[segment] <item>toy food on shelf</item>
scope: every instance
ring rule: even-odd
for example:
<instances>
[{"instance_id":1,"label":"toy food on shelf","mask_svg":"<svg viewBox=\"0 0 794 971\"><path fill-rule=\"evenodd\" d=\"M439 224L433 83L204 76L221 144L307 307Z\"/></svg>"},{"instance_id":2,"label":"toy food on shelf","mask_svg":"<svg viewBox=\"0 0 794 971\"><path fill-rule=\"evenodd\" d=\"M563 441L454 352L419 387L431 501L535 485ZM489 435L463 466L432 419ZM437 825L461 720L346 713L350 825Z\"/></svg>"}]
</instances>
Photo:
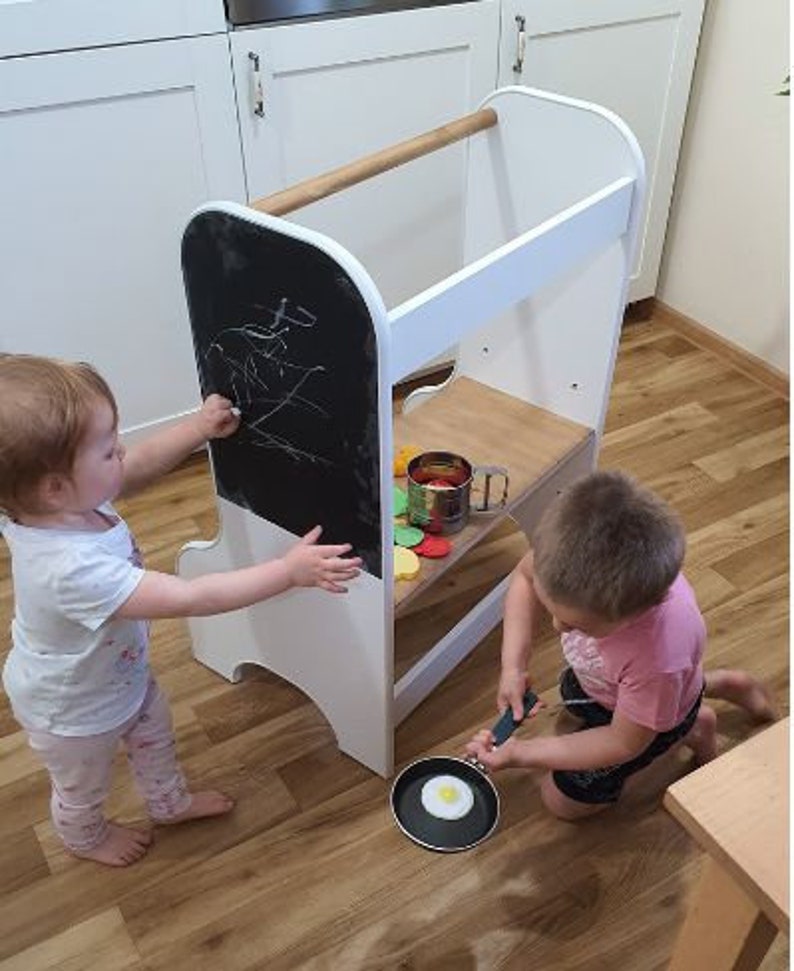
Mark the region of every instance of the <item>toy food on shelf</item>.
<instances>
[{"instance_id":1,"label":"toy food on shelf","mask_svg":"<svg viewBox=\"0 0 794 971\"><path fill-rule=\"evenodd\" d=\"M441 536L429 535L425 535L423 540L417 545L412 548L414 553L420 557L433 558L442 558L448 555L452 548L451 542L447 539Z\"/></svg>"},{"instance_id":2,"label":"toy food on shelf","mask_svg":"<svg viewBox=\"0 0 794 971\"><path fill-rule=\"evenodd\" d=\"M394 530L394 542L396 546L404 547L408 548L415 547L423 542L425 535L423 531L416 527L399 523L395 523Z\"/></svg>"},{"instance_id":3,"label":"toy food on shelf","mask_svg":"<svg viewBox=\"0 0 794 971\"><path fill-rule=\"evenodd\" d=\"M395 477L402 477L406 475L409 462L417 455L422 453L422 449L413 445L406 445L396 450L394 456L393 469Z\"/></svg>"},{"instance_id":4,"label":"toy food on shelf","mask_svg":"<svg viewBox=\"0 0 794 971\"><path fill-rule=\"evenodd\" d=\"M416 578L420 571L420 566L419 559L413 551L400 546L394 546L394 572L395 580L412 580Z\"/></svg>"},{"instance_id":5,"label":"toy food on shelf","mask_svg":"<svg viewBox=\"0 0 794 971\"><path fill-rule=\"evenodd\" d=\"M426 534L423 530L406 522L408 499L406 490L395 483L393 489L394 524L393 528L395 576L395 580L412 580L418 578L421 566L418 556L433 559L448 556L452 548L451 542L443 537ZM408 445L395 451L394 462L394 477L406 476L409 462L423 451L419 447ZM440 489L452 487L446 479L438 479L426 484L430 487Z\"/></svg>"},{"instance_id":6,"label":"toy food on shelf","mask_svg":"<svg viewBox=\"0 0 794 971\"><path fill-rule=\"evenodd\" d=\"M393 488L393 496L394 516L396 517L403 516L407 511L407 494L405 490L396 485Z\"/></svg>"}]
</instances>

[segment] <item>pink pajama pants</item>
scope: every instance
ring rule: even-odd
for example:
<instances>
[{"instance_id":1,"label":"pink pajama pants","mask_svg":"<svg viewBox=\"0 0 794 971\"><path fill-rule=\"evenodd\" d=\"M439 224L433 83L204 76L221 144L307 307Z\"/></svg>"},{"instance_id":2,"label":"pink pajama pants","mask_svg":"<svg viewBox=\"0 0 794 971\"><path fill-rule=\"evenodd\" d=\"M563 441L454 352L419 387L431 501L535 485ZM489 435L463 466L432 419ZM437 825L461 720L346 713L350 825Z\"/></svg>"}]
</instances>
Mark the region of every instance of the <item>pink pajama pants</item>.
<instances>
[{"instance_id":1,"label":"pink pajama pants","mask_svg":"<svg viewBox=\"0 0 794 971\"><path fill-rule=\"evenodd\" d=\"M130 719L111 731L91 736L69 737L28 730L29 743L48 769L52 785L51 810L54 827L67 847L79 851L91 849L100 844L107 835L108 823L103 812L103 805L109 792L113 762L120 742L124 743L137 788L144 799L150 816L155 821L165 821L185 811L190 806L190 795L176 756L171 713L166 699L156 682L152 680L140 709Z\"/></svg>"}]
</instances>

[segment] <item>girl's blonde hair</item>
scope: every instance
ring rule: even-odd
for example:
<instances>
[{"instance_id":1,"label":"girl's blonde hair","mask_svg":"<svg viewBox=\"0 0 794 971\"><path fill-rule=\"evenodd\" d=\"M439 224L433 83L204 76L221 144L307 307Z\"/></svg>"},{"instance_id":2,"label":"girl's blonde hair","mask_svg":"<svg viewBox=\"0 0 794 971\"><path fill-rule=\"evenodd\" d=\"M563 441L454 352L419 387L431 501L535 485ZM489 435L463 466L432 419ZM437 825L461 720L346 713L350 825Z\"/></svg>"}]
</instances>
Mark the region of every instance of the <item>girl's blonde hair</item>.
<instances>
[{"instance_id":1,"label":"girl's blonde hair","mask_svg":"<svg viewBox=\"0 0 794 971\"><path fill-rule=\"evenodd\" d=\"M119 415L114 397L106 382L91 365L81 362L74 363L32 355L0 354L0 509L12 516L21 512L37 512L37 488L48 473L71 474L77 449L81 442L97 399L105 400L110 406L116 422Z\"/></svg>"},{"instance_id":2,"label":"girl's blonde hair","mask_svg":"<svg viewBox=\"0 0 794 971\"><path fill-rule=\"evenodd\" d=\"M673 511L662 499L627 475L616 471L599 471L583 477L555 499L544 513L532 540L533 568L544 590L552 600L610 621L622 620L661 602L681 569L685 553L685 536L681 522Z\"/></svg>"}]
</instances>

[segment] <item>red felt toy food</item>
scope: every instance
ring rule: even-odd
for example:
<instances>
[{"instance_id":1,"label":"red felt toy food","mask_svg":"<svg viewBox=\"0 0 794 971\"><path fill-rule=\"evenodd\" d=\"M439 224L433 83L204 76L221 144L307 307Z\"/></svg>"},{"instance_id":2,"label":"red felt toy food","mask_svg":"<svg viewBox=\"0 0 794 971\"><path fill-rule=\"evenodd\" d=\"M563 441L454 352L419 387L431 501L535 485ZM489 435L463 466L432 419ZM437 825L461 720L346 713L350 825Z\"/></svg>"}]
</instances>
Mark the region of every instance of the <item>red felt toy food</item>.
<instances>
[{"instance_id":1,"label":"red felt toy food","mask_svg":"<svg viewBox=\"0 0 794 971\"><path fill-rule=\"evenodd\" d=\"M422 542L412 548L413 552L419 556L430 558L443 558L449 554L452 548L451 542L443 537L426 534Z\"/></svg>"}]
</instances>

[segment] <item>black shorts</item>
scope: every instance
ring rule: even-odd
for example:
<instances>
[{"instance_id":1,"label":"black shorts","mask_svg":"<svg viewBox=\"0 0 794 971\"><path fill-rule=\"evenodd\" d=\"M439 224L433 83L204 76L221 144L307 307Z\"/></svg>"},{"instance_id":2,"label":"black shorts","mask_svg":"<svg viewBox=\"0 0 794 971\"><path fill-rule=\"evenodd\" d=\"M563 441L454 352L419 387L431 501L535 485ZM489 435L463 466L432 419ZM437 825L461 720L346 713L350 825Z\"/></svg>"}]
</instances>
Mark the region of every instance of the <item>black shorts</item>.
<instances>
[{"instance_id":1,"label":"black shorts","mask_svg":"<svg viewBox=\"0 0 794 971\"><path fill-rule=\"evenodd\" d=\"M695 722L702 700L702 692L682 722L669 731L659 733L644 751L628 762L603 768L575 771L553 771L552 776L555 784L562 793L575 801L590 804L606 804L616 802L627 778L648 765L687 735ZM593 700L591 704L572 706L567 710L585 723L579 731L611 724L613 712ZM564 701L589 699L572 670L567 667L560 677L560 692Z\"/></svg>"}]
</instances>

